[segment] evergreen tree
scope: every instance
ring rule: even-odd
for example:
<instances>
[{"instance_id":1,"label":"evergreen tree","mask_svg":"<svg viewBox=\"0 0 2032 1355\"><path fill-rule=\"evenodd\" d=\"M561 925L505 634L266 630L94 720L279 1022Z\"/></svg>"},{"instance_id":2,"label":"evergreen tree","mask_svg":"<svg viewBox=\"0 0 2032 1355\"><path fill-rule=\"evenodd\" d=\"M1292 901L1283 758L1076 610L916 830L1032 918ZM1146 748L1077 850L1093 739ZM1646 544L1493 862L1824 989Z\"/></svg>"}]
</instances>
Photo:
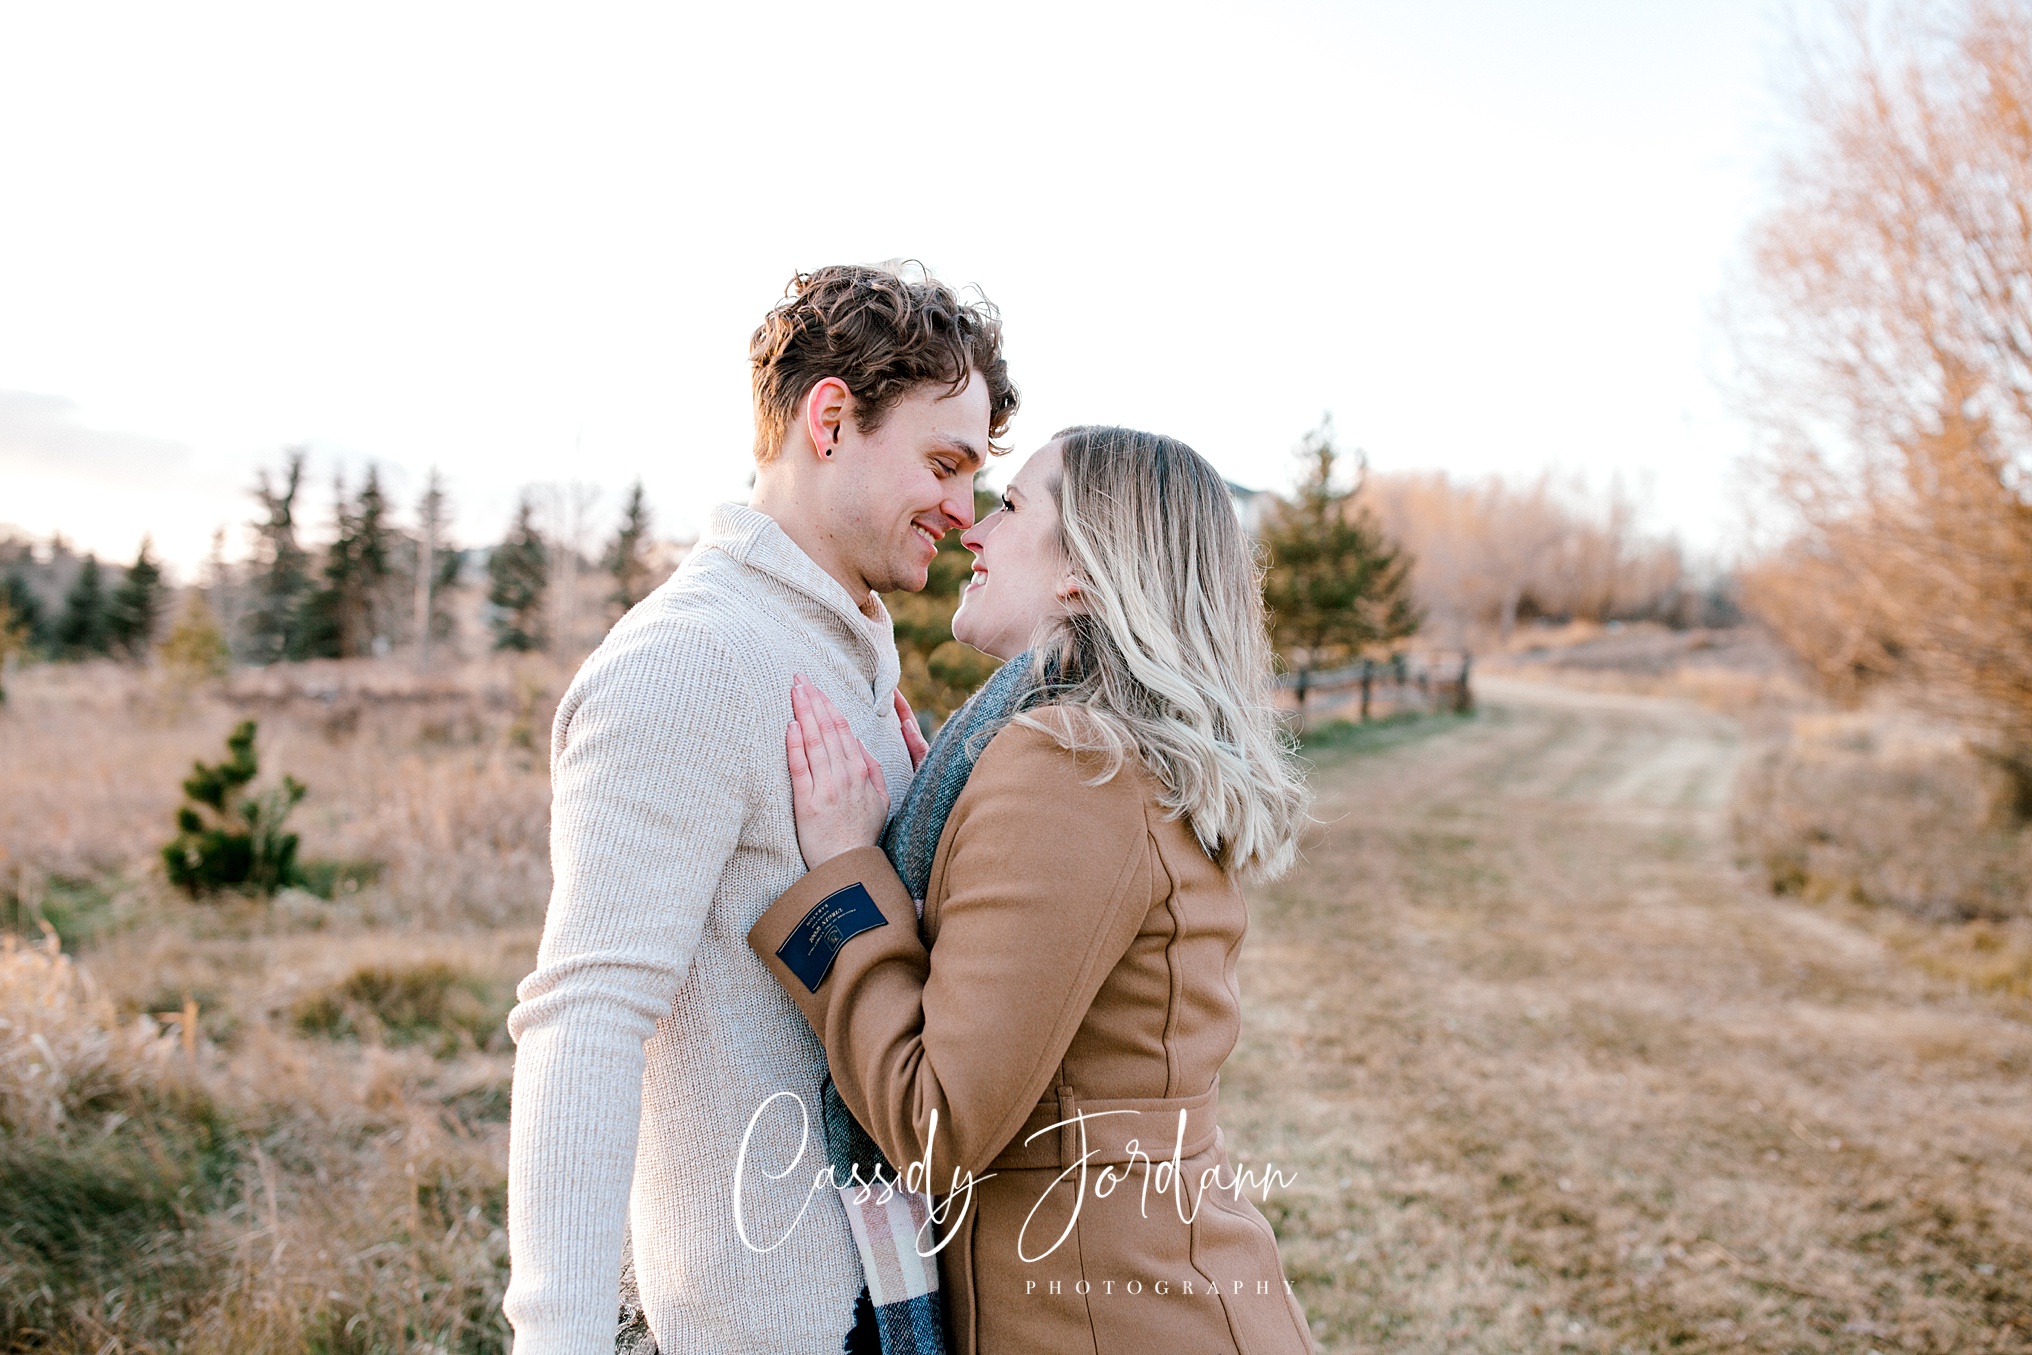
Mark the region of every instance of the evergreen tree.
<instances>
[{"instance_id":1,"label":"evergreen tree","mask_svg":"<svg viewBox=\"0 0 2032 1355\"><path fill-rule=\"evenodd\" d=\"M306 602L305 657L357 657L376 652L390 635L393 608L391 595L396 576L394 564L394 533L387 520L387 504L379 482L378 469L370 464L357 498L348 500L343 471L334 479L336 536L326 551L320 584Z\"/></svg>"},{"instance_id":2,"label":"evergreen tree","mask_svg":"<svg viewBox=\"0 0 2032 1355\"><path fill-rule=\"evenodd\" d=\"M646 502L644 486L639 476L629 492L621 523L603 559L603 567L614 580L614 588L608 600L624 614L650 592L654 583L648 553L651 542L651 514Z\"/></svg>"},{"instance_id":3,"label":"evergreen tree","mask_svg":"<svg viewBox=\"0 0 2032 1355\"><path fill-rule=\"evenodd\" d=\"M293 448L285 452L285 464L279 483L272 483L266 470L260 471L253 494L266 514L266 520L253 524L258 542L243 629L249 659L258 664L306 657L304 603L312 585L308 556L297 541L294 511L305 461L305 449Z\"/></svg>"},{"instance_id":4,"label":"evergreen tree","mask_svg":"<svg viewBox=\"0 0 2032 1355\"><path fill-rule=\"evenodd\" d=\"M304 595L300 609L302 631L290 657L296 659L344 657L352 578L348 540L351 512L342 468L333 477L335 538L325 550L317 576Z\"/></svg>"},{"instance_id":5,"label":"evergreen tree","mask_svg":"<svg viewBox=\"0 0 2032 1355\"><path fill-rule=\"evenodd\" d=\"M84 558L80 571L65 599L65 609L58 621L55 636L59 653L65 658L74 660L107 653L107 604L101 570L95 555L88 553Z\"/></svg>"},{"instance_id":6,"label":"evergreen tree","mask_svg":"<svg viewBox=\"0 0 2032 1355\"><path fill-rule=\"evenodd\" d=\"M1273 643L1288 668L1298 672L1301 719L1311 672L1361 658L1366 651L1412 635L1422 620L1410 597L1410 558L1390 542L1360 499L1365 467L1358 454L1353 485L1344 488L1336 481L1340 458L1329 417L1305 437L1299 453L1306 469L1295 496L1269 513L1260 538L1269 560L1264 589Z\"/></svg>"},{"instance_id":7,"label":"evergreen tree","mask_svg":"<svg viewBox=\"0 0 2032 1355\"><path fill-rule=\"evenodd\" d=\"M526 490L519 500L516 515L508 537L493 551L488 564L489 583L488 600L495 609L491 624L494 631L494 649L525 652L549 647L544 613L549 564L549 548L534 523L534 503Z\"/></svg>"},{"instance_id":8,"label":"evergreen tree","mask_svg":"<svg viewBox=\"0 0 2032 1355\"><path fill-rule=\"evenodd\" d=\"M379 479L378 467L370 463L360 492L353 506L353 537L347 544L353 558L353 571L359 591L359 629L352 638L352 654L384 653L392 642L397 623L400 576L397 564L398 536L390 522L389 507Z\"/></svg>"},{"instance_id":9,"label":"evergreen tree","mask_svg":"<svg viewBox=\"0 0 2032 1355\"><path fill-rule=\"evenodd\" d=\"M291 776L284 776L281 786L256 797L247 789L258 774L255 721L239 723L227 738L228 760L218 764L193 763L193 774L182 783L187 802L177 813L178 835L160 850L169 880L196 898L231 888L266 897L303 880L297 860L299 836L282 830L286 820L307 789Z\"/></svg>"},{"instance_id":10,"label":"evergreen tree","mask_svg":"<svg viewBox=\"0 0 2032 1355\"><path fill-rule=\"evenodd\" d=\"M152 555L152 541L144 535L135 561L107 604L105 625L108 648L136 663L145 662L166 602L166 591L160 568Z\"/></svg>"}]
</instances>

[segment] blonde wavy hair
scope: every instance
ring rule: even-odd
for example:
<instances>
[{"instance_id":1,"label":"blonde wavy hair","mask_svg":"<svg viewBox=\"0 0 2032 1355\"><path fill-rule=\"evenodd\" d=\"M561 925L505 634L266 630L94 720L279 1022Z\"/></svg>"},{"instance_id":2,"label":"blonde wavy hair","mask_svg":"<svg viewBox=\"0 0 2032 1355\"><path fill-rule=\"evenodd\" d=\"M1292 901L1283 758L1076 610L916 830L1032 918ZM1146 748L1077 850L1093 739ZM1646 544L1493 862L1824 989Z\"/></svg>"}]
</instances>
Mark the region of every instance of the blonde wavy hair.
<instances>
[{"instance_id":1,"label":"blonde wavy hair","mask_svg":"<svg viewBox=\"0 0 2032 1355\"><path fill-rule=\"evenodd\" d=\"M1045 683L1015 721L1044 731L1077 751L1101 754L1105 782L1132 750L1160 786L1160 800L1172 815L1185 818L1210 856L1229 874L1262 879L1282 872L1294 856L1310 798L1272 705L1273 677L1257 553L1241 528L1229 490L1214 469L1190 447L1170 437L1117 427L1078 426L1055 435L1063 456L1063 473L1051 487L1060 513L1060 544L1084 603L1081 611L1061 618L1037 648ZM1073 714L1069 732L1040 720L1035 707L1045 703Z\"/></svg>"}]
</instances>

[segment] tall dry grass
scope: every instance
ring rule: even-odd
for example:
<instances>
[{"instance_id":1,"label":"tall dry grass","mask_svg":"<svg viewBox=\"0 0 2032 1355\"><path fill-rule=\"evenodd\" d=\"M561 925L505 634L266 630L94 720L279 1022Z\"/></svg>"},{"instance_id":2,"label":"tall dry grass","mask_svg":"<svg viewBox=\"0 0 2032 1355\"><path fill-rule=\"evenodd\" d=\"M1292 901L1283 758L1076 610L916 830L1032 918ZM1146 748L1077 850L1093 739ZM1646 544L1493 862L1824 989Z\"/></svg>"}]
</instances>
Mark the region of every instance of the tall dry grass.
<instances>
[{"instance_id":1,"label":"tall dry grass","mask_svg":"<svg viewBox=\"0 0 2032 1355\"><path fill-rule=\"evenodd\" d=\"M1842 897L1895 909L1917 918L1951 922L2032 917L2032 839L2013 825L2008 781L2000 772L1971 753L1961 732L1887 705L1863 711L1796 715L1786 738L1763 755L1744 780L1736 810L1736 833L1776 893L1814 898Z\"/></svg>"},{"instance_id":2,"label":"tall dry grass","mask_svg":"<svg viewBox=\"0 0 2032 1355\"><path fill-rule=\"evenodd\" d=\"M0 936L0 1227L0 1340L10 1349L98 1348L105 1334L122 1328L137 1341L169 1340L189 1322L212 1266L191 1239L230 1162L231 1148L217 1109L194 1070L148 1017L123 1020L114 1004L50 940L37 947Z\"/></svg>"},{"instance_id":3,"label":"tall dry grass","mask_svg":"<svg viewBox=\"0 0 2032 1355\"><path fill-rule=\"evenodd\" d=\"M150 674L106 665L33 668L16 677L1 724L0 929L54 922L73 944L7 942L0 965L0 1351L498 1351L506 1348L505 1136L511 1059L500 1021L532 959L548 884L546 730L570 670L552 662L477 663L426 678L371 660L246 672L206 692L178 692ZM357 887L328 900L291 890L274 900L189 900L167 887L156 860L193 759L215 760L233 722L257 718L263 783L289 772L311 787L292 823L307 858L346 863Z\"/></svg>"},{"instance_id":4,"label":"tall dry grass","mask_svg":"<svg viewBox=\"0 0 2032 1355\"><path fill-rule=\"evenodd\" d=\"M63 1134L89 1118L93 1109L134 1089L161 1083L178 1045L147 1017L122 1022L113 1005L60 949L54 937L35 947L12 935L0 937L0 1126L12 1138Z\"/></svg>"},{"instance_id":5,"label":"tall dry grass","mask_svg":"<svg viewBox=\"0 0 2032 1355\"><path fill-rule=\"evenodd\" d=\"M2032 833L2018 820L2014 779L1971 748L1966 732L1881 700L1861 711L1795 714L1786 733L1768 745L1742 776L1733 813L1734 836L1742 859L1775 894L1841 908L1930 971L1979 992L2032 1002Z\"/></svg>"}]
</instances>

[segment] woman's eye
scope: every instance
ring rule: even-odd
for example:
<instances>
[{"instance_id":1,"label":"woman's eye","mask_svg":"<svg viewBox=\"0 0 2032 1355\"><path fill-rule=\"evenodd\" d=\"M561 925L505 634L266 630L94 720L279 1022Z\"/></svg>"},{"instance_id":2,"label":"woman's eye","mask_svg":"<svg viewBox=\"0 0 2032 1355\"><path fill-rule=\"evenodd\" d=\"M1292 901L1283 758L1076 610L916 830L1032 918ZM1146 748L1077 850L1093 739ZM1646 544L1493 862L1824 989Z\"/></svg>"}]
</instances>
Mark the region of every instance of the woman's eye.
<instances>
[{"instance_id":1,"label":"woman's eye","mask_svg":"<svg viewBox=\"0 0 2032 1355\"><path fill-rule=\"evenodd\" d=\"M1000 500L1000 507L1003 511L1014 512L1014 505L1009 496L1005 493Z\"/></svg>"}]
</instances>

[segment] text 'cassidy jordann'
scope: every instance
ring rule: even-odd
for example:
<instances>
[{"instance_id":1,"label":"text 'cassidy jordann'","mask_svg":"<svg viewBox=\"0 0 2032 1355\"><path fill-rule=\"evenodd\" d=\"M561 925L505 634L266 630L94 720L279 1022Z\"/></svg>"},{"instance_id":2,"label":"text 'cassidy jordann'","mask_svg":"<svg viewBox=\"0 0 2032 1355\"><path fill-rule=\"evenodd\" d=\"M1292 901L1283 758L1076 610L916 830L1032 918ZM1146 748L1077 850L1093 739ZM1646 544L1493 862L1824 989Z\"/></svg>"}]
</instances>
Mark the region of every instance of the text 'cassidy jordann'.
<instances>
[{"instance_id":1,"label":"text 'cassidy jordann'","mask_svg":"<svg viewBox=\"0 0 2032 1355\"><path fill-rule=\"evenodd\" d=\"M1024 1143L1070 1127L1077 1131L1080 1150L1073 1162L1063 1168L1032 1207L1017 1240L1019 1259L1030 1263L1046 1258L1071 1235L1086 1197L1107 1198L1141 1172L1139 1210L1148 1219L1152 1195L1170 1198L1180 1222L1191 1224L1209 1191L1230 1192L1237 1200L1253 1189L1265 1200L1273 1186L1292 1186L1297 1180L1267 1163L1262 1169L1207 1167L1199 1175L1196 1195L1190 1192L1182 1158L1188 1116L1181 1110L1168 1157L1157 1159L1142 1150L1139 1138L1126 1141L1123 1161L1097 1165L1087 1142L1086 1123L1103 1115L1138 1115L1133 1109L1092 1113L1083 1111L1041 1128L1025 1138ZM975 1186L997 1173L976 1174L956 1167L944 1192L935 1191L932 1165L938 1130L938 1111L930 1113L924 1154L895 1177L876 1169L871 1179L862 1179L858 1166L842 1181L829 1162L819 1164L798 1214L778 1238L759 1244L748 1232L745 1193L752 1179L747 1153L756 1128L773 1104L788 1098L800 1120L799 1147L789 1162L775 1168L759 1163L753 1172L769 1182L781 1181L797 1170L811 1142L809 1114L797 1093L782 1090L765 1099L750 1118L733 1167L733 1213L741 1242L756 1253L774 1250L794 1232L814 1198L828 1191L855 1190L857 1201L872 1198L883 1204L899 1192L922 1195L930 1205L930 1220L945 1235L935 1242L920 1235L919 1254L927 1257L941 1250L965 1217ZM1057 1237L1033 1255L1028 1246L1028 1229L1038 1210L1070 1177L1075 1191L1070 1213Z\"/></svg>"}]
</instances>

